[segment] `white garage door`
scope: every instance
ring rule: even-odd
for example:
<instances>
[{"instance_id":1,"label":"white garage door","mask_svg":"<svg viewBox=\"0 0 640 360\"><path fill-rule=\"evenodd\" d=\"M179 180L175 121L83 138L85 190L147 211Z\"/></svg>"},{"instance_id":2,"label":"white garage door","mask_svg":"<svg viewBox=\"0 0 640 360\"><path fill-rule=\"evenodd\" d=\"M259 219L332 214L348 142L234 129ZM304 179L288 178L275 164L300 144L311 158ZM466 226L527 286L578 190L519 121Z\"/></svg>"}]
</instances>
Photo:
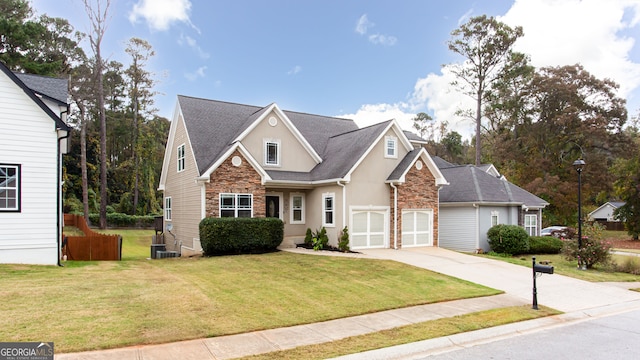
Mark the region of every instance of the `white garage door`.
<instances>
[{"instance_id":1,"label":"white garage door","mask_svg":"<svg viewBox=\"0 0 640 360\"><path fill-rule=\"evenodd\" d=\"M429 209L422 210L402 210L402 247L423 246L433 246L433 211Z\"/></svg>"},{"instance_id":2,"label":"white garage door","mask_svg":"<svg viewBox=\"0 0 640 360\"><path fill-rule=\"evenodd\" d=\"M373 248L385 248L387 243L388 235L388 210L381 210L379 211L351 211L350 247L354 249Z\"/></svg>"}]
</instances>

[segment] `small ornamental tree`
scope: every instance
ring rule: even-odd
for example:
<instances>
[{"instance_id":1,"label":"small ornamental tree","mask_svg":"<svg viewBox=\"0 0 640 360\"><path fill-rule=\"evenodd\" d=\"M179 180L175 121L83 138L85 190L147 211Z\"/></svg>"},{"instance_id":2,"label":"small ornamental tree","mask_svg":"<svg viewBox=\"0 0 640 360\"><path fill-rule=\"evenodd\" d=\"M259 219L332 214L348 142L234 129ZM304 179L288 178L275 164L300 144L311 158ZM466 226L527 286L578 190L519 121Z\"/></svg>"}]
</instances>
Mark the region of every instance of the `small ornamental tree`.
<instances>
[{"instance_id":1,"label":"small ornamental tree","mask_svg":"<svg viewBox=\"0 0 640 360\"><path fill-rule=\"evenodd\" d=\"M515 225L508 225L500 224L492 227L487 231L488 240L491 250L497 253L512 255L516 255L526 253L529 251L529 236L526 231L522 227Z\"/></svg>"}]
</instances>

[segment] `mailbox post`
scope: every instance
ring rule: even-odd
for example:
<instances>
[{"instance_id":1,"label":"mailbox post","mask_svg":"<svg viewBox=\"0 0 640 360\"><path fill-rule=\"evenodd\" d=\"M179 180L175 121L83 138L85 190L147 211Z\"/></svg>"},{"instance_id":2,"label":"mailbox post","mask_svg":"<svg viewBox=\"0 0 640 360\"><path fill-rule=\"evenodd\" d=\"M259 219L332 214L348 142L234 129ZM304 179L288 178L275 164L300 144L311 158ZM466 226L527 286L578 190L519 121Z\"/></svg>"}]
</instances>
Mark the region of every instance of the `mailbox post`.
<instances>
[{"instance_id":1,"label":"mailbox post","mask_svg":"<svg viewBox=\"0 0 640 360\"><path fill-rule=\"evenodd\" d=\"M538 310L537 296L537 292L536 279L538 273L554 274L554 268L553 266L538 264L536 262L536 258L534 257L532 258L533 280L533 302L532 309Z\"/></svg>"}]
</instances>

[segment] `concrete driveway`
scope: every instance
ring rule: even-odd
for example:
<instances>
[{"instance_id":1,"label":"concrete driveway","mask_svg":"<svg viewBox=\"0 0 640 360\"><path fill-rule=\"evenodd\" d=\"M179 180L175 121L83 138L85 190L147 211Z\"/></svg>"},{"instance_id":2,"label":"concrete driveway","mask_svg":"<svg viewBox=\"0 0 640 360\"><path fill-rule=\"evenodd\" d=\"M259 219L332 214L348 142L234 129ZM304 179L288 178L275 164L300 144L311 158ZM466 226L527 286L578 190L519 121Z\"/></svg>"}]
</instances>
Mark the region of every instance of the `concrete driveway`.
<instances>
[{"instance_id":1,"label":"concrete driveway","mask_svg":"<svg viewBox=\"0 0 640 360\"><path fill-rule=\"evenodd\" d=\"M386 249L377 249L359 250L367 257L392 260L412 265L504 291L508 294L532 302L532 269L500 261L456 252L436 247L421 247L419 248L404 248L400 250ZM625 303L640 300L640 293L607 283L594 283L555 274L551 275L543 274L537 278L538 303L565 312L571 312L605 306ZM630 283L628 287L640 287L640 283ZM536 260L545 260L541 258Z\"/></svg>"}]
</instances>

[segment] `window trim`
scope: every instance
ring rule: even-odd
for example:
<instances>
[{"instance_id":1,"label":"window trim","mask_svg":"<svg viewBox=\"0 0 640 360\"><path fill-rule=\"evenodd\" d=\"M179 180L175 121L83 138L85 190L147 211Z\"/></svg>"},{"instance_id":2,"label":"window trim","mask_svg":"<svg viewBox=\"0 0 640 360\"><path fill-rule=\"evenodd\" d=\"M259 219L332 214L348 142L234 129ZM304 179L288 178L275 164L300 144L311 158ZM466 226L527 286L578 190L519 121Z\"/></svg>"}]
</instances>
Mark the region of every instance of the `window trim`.
<instances>
[{"instance_id":1,"label":"window trim","mask_svg":"<svg viewBox=\"0 0 640 360\"><path fill-rule=\"evenodd\" d=\"M492 227L496 225L500 224L499 219L499 212L497 211L492 211L491 214L491 221L490 226ZM494 222L494 217L495 219L495 225Z\"/></svg>"},{"instance_id":2,"label":"window trim","mask_svg":"<svg viewBox=\"0 0 640 360\"><path fill-rule=\"evenodd\" d=\"M15 190L15 198L16 206L13 208L0 208L0 212L21 212L21 192L22 188L21 181L21 164L0 164L0 168L12 168L16 170L16 183L15 187L1 186L0 187L5 190Z\"/></svg>"},{"instance_id":3,"label":"window trim","mask_svg":"<svg viewBox=\"0 0 640 360\"><path fill-rule=\"evenodd\" d=\"M183 144L177 146L177 172L181 172L185 170L186 166L185 160L186 156L186 146L183 142Z\"/></svg>"},{"instance_id":4,"label":"window trim","mask_svg":"<svg viewBox=\"0 0 640 360\"><path fill-rule=\"evenodd\" d=\"M164 206L164 217L166 221L172 221L172 199L169 195L169 197L165 197Z\"/></svg>"},{"instance_id":5,"label":"window trim","mask_svg":"<svg viewBox=\"0 0 640 360\"><path fill-rule=\"evenodd\" d=\"M525 214L524 217L524 228L527 233L530 236L537 236L538 234L538 215L536 214ZM527 219L533 219L531 218L535 219L535 223L531 224L527 224ZM532 229L533 231L531 232L528 230Z\"/></svg>"},{"instance_id":6,"label":"window trim","mask_svg":"<svg viewBox=\"0 0 640 360\"><path fill-rule=\"evenodd\" d=\"M278 139L264 139L264 166L270 166L277 167L281 166L281 141ZM275 145L276 153L276 157L275 162L269 162L269 145Z\"/></svg>"},{"instance_id":7,"label":"window trim","mask_svg":"<svg viewBox=\"0 0 640 360\"><path fill-rule=\"evenodd\" d=\"M322 223L324 227L335 227L335 210L336 206L335 201L335 193L323 193L322 196ZM331 209L328 210L326 206L326 200L331 198ZM331 223L327 222L327 214L331 212Z\"/></svg>"},{"instance_id":8,"label":"window trim","mask_svg":"<svg viewBox=\"0 0 640 360\"><path fill-rule=\"evenodd\" d=\"M397 137L391 136L385 136L384 149L384 157L387 158L397 159L398 157L398 141ZM392 154L389 153L389 150L393 150ZM390 149L389 145L391 144L393 145Z\"/></svg>"},{"instance_id":9,"label":"window trim","mask_svg":"<svg viewBox=\"0 0 640 360\"><path fill-rule=\"evenodd\" d=\"M303 193L291 193L290 196L290 223L293 224L305 224L305 194ZM297 209L294 205L294 198L296 197L300 197L301 199L301 205L299 209ZM300 210L301 216L301 220L295 220L294 215L295 210Z\"/></svg>"},{"instance_id":10,"label":"window trim","mask_svg":"<svg viewBox=\"0 0 640 360\"><path fill-rule=\"evenodd\" d=\"M253 218L254 211L253 207L254 203L253 198L253 194L249 193L219 193L219 208L218 217L223 218L222 214L223 210L227 211L232 210L234 211L234 218L238 218L239 211L243 211L250 210L250 215L249 217ZM223 196L233 196L234 200L233 207L223 207L223 201L222 203ZM246 197L247 195L250 200L250 208L244 207L239 207L239 197ZM231 217L229 216L223 216L226 217Z\"/></svg>"}]
</instances>

